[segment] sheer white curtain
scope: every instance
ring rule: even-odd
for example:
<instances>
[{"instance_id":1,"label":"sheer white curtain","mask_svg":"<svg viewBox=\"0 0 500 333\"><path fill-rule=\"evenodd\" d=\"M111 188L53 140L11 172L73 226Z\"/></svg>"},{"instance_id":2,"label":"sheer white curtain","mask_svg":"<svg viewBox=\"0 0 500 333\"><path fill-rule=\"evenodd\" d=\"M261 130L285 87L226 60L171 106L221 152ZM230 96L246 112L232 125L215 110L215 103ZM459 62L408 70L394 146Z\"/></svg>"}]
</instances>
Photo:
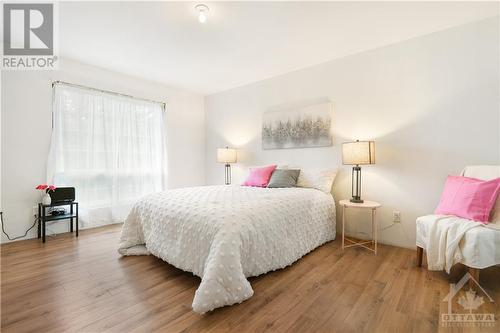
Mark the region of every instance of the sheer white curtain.
<instances>
[{"instance_id":1,"label":"sheer white curtain","mask_svg":"<svg viewBox=\"0 0 500 333\"><path fill-rule=\"evenodd\" d=\"M124 221L133 203L145 195L165 189L167 169L164 109L161 104L113 94L58 83L54 85L53 128L48 164L48 182L60 186L74 186L80 207L81 222L83 226L96 226Z\"/></svg>"}]
</instances>

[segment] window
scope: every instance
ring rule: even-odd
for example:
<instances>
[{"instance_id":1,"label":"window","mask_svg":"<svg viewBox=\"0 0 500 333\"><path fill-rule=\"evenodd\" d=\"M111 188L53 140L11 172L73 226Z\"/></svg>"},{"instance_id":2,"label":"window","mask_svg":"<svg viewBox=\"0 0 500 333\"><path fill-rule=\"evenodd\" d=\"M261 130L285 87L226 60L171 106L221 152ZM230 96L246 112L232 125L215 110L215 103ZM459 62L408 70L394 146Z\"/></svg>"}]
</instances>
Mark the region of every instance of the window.
<instances>
[{"instance_id":1,"label":"window","mask_svg":"<svg viewBox=\"0 0 500 333\"><path fill-rule=\"evenodd\" d=\"M166 153L164 108L162 104L106 92L60 83L56 83L54 87L53 116L53 128L48 167L48 180L58 186L74 186L81 209L81 218L84 226L93 226L124 221L134 202L144 195L163 190L166 183Z\"/></svg>"}]
</instances>

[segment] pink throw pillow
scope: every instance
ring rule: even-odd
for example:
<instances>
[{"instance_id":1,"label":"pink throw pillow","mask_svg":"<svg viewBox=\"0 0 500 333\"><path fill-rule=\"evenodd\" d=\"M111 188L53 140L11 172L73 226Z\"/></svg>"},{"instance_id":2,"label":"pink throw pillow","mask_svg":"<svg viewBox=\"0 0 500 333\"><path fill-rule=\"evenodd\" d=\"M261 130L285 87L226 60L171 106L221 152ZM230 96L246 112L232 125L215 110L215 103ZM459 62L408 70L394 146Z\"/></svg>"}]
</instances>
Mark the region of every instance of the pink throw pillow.
<instances>
[{"instance_id":1,"label":"pink throw pillow","mask_svg":"<svg viewBox=\"0 0 500 333\"><path fill-rule=\"evenodd\" d=\"M500 177L489 181L485 181L473 178L454 176L448 176L439 204L435 212L436 214L453 215L464 218L484 223L488 223L490 213L495 203L500 190Z\"/></svg>"},{"instance_id":2,"label":"pink throw pillow","mask_svg":"<svg viewBox=\"0 0 500 333\"><path fill-rule=\"evenodd\" d=\"M266 187L267 186L271 176L277 166L275 165L270 165L270 166L251 168L246 180L242 185L245 186Z\"/></svg>"}]
</instances>

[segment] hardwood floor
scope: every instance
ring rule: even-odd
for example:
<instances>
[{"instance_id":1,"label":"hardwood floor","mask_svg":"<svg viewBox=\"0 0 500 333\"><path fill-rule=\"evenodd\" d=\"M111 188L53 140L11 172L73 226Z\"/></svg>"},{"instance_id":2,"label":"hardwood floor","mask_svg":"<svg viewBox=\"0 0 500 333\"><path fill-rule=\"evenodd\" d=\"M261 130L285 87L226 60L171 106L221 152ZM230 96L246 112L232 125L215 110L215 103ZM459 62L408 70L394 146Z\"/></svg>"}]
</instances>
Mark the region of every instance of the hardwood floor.
<instances>
[{"instance_id":1,"label":"hardwood floor","mask_svg":"<svg viewBox=\"0 0 500 333\"><path fill-rule=\"evenodd\" d=\"M443 272L431 272L415 266L415 251L394 247L381 245L377 256L361 248L340 249L340 241L336 240L319 248L284 270L276 271L250 280L255 292L252 298L236 306L226 307L204 315L195 314L191 309L191 303L200 279L151 256L120 257L116 250L121 225L116 225L95 229L82 231L78 239L68 233L51 238L44 245L37 239L2 245L1 250L1 332L148 332L152 331L175 332L275 332L454 332L485 331L498 332L500 328L498 320L495 327L471 328L445 328L440 325L440 313L446 313L447 303L442 301L449 291L449 283L458 281L466 271L458 266L449 277ZM500 288L500 266L481 271L481 285L497 303L491 304L485 299L485 310L499 316Z\"/></svg>"}]
</instances>

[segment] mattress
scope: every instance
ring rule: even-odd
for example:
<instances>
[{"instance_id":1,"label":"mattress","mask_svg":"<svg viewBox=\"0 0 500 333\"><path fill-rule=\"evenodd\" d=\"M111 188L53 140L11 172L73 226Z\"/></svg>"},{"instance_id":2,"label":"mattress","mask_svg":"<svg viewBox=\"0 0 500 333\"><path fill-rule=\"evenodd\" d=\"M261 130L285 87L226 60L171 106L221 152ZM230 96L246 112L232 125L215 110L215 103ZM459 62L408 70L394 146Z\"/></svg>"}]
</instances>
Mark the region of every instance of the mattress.
<instances>
[{"instance_id":1,"label":"mattress","mask_svg":"<svg viewBox=\"0 0 500 333\"><path fill-rule=\"evenodd\" d=\"M118 252L123 255L139 255L152 254L177 267L201 277L201 282L195 294L192 306L194 311L202 313L224 306L242 302L253 295L252 287L246 278L286 267L317 247L335 238L335 204L332 196L316 189L302 188L263 188L232 186L205 186L170 190L150 195L135 204L123 226Z\"/></svg>"},{"instance_id":2,"label":"mattress","mask_svg":"<svg viewBox=\"0 0 500 333\"><path fill-rule=\"evenodd\" d=\"M459 248L461 252L462 258L460 262L470 267L482 269L488 267L500 264L500 230L490 227L478 223L478 227L473 228L467 231L459 243ZM417 218L416 225L416 245L425 249L429 236L430 226L434 223L439 223L438 219L443 219L443 215L428 215ZM453 216L448 216L447 219L453 219L459 222L463 219Z\"/></svg>"}]
</instances>

